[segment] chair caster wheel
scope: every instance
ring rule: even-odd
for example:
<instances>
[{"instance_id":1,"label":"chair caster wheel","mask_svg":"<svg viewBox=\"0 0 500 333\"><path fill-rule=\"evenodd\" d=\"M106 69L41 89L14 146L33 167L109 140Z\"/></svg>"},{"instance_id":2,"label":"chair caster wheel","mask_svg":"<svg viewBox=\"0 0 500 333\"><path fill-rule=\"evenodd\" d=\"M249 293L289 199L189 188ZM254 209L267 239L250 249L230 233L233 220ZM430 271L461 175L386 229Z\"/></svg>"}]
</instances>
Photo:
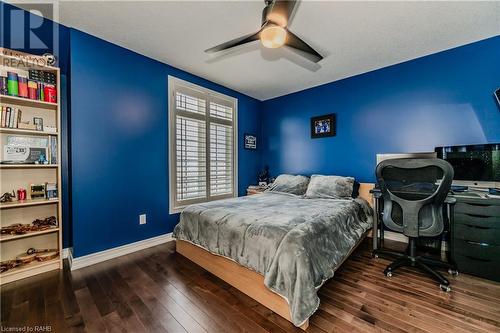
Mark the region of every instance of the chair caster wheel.
<instances>
[{"instance_id":1,"label":"chair caster wheel","mask_svg":"<svg viewBox=\"0 0 500 333\"><path fill-rule=\"evenodd\" d=\"M451 292L451 287L449 285L445 285L441 284L439 286L442 291L447 292Z\"/></svg>"},{"instance_id":2,"label":"chair caster wheel","mask_svg":"<svg viewBox=\"0 0 500 333\"><path fill-rule=\"evenodd\" d=\"M386 277L392 277L392 272L390 271L386 271L388 272L385 272Z\"/></svg>"},{"instance_id":3,"label":"chair caster wheel","mask_svg":"<svg viewBox=\"0 0 500 333\"><path fill-rule=\"evenodd\" d=\"M379 258L378 254L372 254L372 257L376 259Z\"/></svg>"},{"instance_id":4,"label":"chair caster wheel","mask_svg":"<svg viewBox=\"0 0 500 333\"><path fill-rule=\"evenodd\" d=\"M457 270L449 269L448 272L449 274L455 277L458 276L459 272Z\"/></svg>"}]
</instances>

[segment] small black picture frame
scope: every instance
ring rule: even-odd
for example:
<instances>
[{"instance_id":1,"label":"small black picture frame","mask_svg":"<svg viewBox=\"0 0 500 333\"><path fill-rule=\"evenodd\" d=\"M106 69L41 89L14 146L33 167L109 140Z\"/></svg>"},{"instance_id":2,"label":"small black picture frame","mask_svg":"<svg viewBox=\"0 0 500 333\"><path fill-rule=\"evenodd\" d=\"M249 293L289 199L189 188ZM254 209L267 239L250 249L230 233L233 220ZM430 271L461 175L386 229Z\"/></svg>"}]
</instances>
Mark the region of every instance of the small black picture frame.
<instances>
[{"instance_id":1,"label":"small black picture frame","mask_svg":"<svg viewBox=\"0 0 500 333\"><path fill-rule=\"evenodd\" d=\"M319 138L335 136L336 134L336 114L328 114L320 116L311 117L311 138Z\"/></svg>"},{"instance_id":2,"label":"small black picture frame","mask_svg":"<svg viewBox=\"0 0 500 333\"><path fill-rule=\"evenodd\" d=\"M33 119L33 123L36 127L36 130L39 131L43 131L43 118L39 117L34 117Z\"/></svg>"},{"instance_id":3,"label":"small black picture frame","mask_svg":"<svg viewBox=\"0 0 500 333\"><path fill-rule=\"evenodd\" d=\"M247 149L252 150L256 150L257 148L257 139L256 135L248 133L245 133L244 136L244 148Z\"/></svg>"}]
</instances>

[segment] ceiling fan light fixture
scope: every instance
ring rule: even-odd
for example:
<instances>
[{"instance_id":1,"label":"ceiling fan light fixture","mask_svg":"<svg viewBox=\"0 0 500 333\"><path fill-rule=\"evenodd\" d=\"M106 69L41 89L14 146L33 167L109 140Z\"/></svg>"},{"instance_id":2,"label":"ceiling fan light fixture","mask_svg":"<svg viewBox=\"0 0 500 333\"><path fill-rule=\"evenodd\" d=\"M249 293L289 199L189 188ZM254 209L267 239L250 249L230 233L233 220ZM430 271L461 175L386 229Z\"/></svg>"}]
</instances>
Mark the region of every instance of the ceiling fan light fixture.
<instances>
[{"instance_id":1,"label":"ceiling fan light fixture","mask_svg":"<svg viewBox=\"0 0 500 333\"><path fill-rule=\"evenodd\" d=\"M286 30L282 27L277 25L269 25L263 29L260 34L260 40L264 47L269 48L278 48L284 45L286 41L287 34Z\"/></svg>"},{"instance_id":2,"label":"ceiling fan light fixture","mask_svg":"<svg viewBox=\"0 0 500 333\"><path fill-rule=\"evenodd\" d=\"M320 62L323 58L318 52L288 29L289 21L299 0L264 0L266 5L262 12L260 29L257 32L233 39L205 50L206 53L211 53L218 52L260 40L263 46L267 48L275 49L283 46L287 46L300 52L303 57L315 63Z\"/></svg>"}]
</instances>

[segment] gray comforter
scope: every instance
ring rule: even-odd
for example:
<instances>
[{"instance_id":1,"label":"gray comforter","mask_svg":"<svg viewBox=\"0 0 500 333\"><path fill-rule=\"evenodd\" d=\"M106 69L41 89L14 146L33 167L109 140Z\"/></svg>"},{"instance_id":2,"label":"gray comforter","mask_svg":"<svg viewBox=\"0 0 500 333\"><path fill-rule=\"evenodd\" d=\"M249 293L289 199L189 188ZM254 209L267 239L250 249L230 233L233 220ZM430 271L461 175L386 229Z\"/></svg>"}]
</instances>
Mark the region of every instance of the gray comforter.
<instances>
[{"instance_id":1,"label":"gray comforter","mask_svg":"<svg viewBox=\"0 0 500 333\"><path fill-rule=\"evenodd\" d=\"M372 210L364 199L306 199L295 195L267 192L261 194L188 206L183 212L173 234L175 238L188 241L200 246L213 253L229 258L246 267L258 272L264 276L266 286L286 299L290 305L292 322L297 326L302 325L317 309L320 301L317 295L317 290L325 281L333 276L335 270L366 231L371 227Z\"/></svg>"}]
</instances>

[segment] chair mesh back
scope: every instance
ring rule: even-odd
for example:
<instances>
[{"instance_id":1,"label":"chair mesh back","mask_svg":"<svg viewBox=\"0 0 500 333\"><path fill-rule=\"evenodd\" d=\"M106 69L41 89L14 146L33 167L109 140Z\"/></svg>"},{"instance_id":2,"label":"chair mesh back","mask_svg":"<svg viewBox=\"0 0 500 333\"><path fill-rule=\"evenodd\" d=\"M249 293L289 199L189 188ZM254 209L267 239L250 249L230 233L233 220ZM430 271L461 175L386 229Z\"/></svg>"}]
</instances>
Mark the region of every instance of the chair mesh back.
<instances>
[{"instance_id":1,"label":"chair mesh back","mask_svg":"<svg viewBox=\"0 0 500 333\"><path fill-rule=\"evenodd\" d=\"M453 176L453 170L446 161L435 159L396 159L384 161L377 166L377 177L384 196L384 211L383 222L391 229L402 232L410 236L415 237L419 235L432 236L442 231L443 223L441 208L451 185L451 180ZM417 231L412 233L406 229L412 229Z\"/></svg>"},{"instance_id":2,"label":"chair mesh back","mask_svg":"<svg viewBox=\"0 0 500 333\"><path fill-rule=\"evenodd\" d=\"M428 198L434 194L438 187L438 181L442 181L443 171L435 166L429 166L418 168L411 168L409 169L390 166L382 169L382 176L384 179L388 190L398 197L410 201L416 201ZM397 202L393 202L391 216L394 222L399 225L403 226L403 214L401 206ZM428 215L429 211L429 204L421 208L420 214ZM420 224L424 226L430 223L429 219L419 218Z\"/></svg>"}]
</instances>

